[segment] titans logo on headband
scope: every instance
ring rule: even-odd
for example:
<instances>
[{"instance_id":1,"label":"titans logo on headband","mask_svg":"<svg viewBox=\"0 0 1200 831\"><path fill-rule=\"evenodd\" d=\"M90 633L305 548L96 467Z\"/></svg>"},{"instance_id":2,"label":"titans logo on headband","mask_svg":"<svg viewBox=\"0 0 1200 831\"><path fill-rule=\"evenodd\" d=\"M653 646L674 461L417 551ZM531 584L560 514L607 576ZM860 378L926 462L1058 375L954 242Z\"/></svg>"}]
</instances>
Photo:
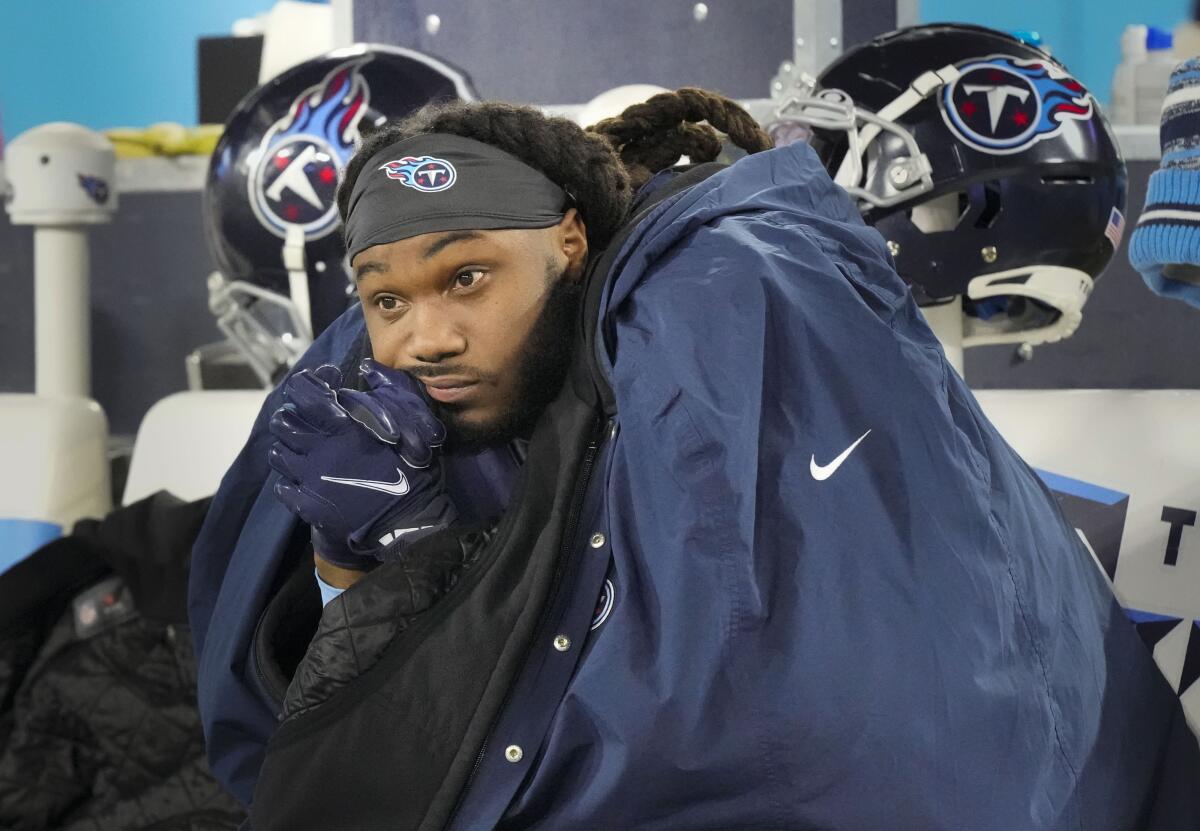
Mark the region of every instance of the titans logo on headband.
<instances>
[{"instance_id":1,"label":"titans logo on headband","mask_svg":"<svg viewBox=\"0 0 1200 831\"><path fill-rule=\"evenodd\" d=\"M960 77L944 89L941 98L941 108L944 120L959 139L976 150L993 154L1009 154L1023 151L1041 140L1056 135L1067 119L1084 120L1092 118L1094 111L1092 100L1083 86L1056 66L1038 61L1023 61L1010 56L998 55L983 59L975 59L959 65Z\"/></svg>"},{"instance_id":2,"label":"titans logo on headband","mask_svg":"<svg viewBox=\"0 0 1200 831\"><path fill-rule=\"evenodd\" d=\"M326 236L337 226L336 192L341 173L359 142L358 124L368 108L369 88L357 69L365 62L361 58L344 63L333 70L318 84L299 95L285 114L266 134L253 161L249 184L250 201L255 214L264 227L284 239L290 227L300 227L308 241Z\"/></svg>"},{"instance_id":3,"label":"titans logo on headband","mask_svg":"<svg viewBox=\"0 0 1200 831\"><path fill-rule=\"evenodd\" d=\"M426 193L433 193L447 190L454 185L457 177L456 170L450 162L430 156L412 157L407 156L397 160L389 161L380 167L388 178L399 181L402 185Z\"/></svg>"}]
</instances>

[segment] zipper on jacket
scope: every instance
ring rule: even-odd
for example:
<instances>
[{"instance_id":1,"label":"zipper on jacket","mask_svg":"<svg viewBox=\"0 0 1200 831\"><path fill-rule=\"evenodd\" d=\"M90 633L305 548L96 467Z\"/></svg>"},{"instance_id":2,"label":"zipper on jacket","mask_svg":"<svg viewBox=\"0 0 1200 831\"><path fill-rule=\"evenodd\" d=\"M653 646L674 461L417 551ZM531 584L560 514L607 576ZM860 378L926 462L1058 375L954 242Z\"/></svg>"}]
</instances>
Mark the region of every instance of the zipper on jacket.
<instances>
[{"instance_id":1,"label":"zipper on jacket","mask_svg":"<svg viewBox=\"0 0 1200 831\"><path fill-rule=\"evenodd\" d=\"M572 497L558 558L560 565L556 572L544 608L544 613L534 630L535 634L530 646L538 642L538 637L545 627L550 611L553 607L561 587L562 577L567 573L566 560L574 544L586 489L590 481L592 470L606 430L595 431L588 445ZM510 688L488 728L487 734L466 781L461 789L458 801L447 819L445 828L451 827L486 756L491 737L508 705L508 695L512 693ZM522 668L527 660L527 654L521 662ZM604 427L610 426L614 421L608 420Z\"/></svg>"}]
</instances>

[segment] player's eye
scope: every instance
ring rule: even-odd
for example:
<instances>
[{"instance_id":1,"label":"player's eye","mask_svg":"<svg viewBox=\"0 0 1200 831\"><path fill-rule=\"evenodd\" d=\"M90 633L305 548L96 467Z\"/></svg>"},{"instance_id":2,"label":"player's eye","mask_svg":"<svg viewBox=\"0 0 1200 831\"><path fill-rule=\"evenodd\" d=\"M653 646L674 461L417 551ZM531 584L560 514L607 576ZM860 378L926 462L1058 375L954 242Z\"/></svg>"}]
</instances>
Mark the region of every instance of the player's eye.
<instances>
[{"instance_id":1,"label":"player's eye","mask_svg":"<svg viewBox=\"0 0 1200 831\"><path fill-rule=\"evenodd\" d=\"M401 311L403 307L400 299L394 296L388 295L379 295L374 298L373 302L377 309L384 313L391 314Z\"/></svg>"},{"instance_id":2,"label":"player's eye","mask_svg":"<svg viewBox=\"0 0 1200 831\"><path fill-rule=\"evenodd\" d=\"M453 280L453 288L460 290L468 290L476 288L485 278L488 273L482 269L465 269L456 274Z\"/></svg>"}]
</instances>

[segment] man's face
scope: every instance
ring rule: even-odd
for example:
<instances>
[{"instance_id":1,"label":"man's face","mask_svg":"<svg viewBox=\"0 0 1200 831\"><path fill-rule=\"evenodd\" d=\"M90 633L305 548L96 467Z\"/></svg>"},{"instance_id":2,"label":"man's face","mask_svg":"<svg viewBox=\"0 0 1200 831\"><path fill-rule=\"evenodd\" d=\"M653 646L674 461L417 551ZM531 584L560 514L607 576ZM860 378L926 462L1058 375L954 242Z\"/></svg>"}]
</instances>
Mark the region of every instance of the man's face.
<instances>
[{"instance_id":1,"label":"man's face","mask_svg":"<svg viewBox=\"0 0 1200 831\"><path fill-rule=\"evenodd\" d=\"M370 248L357 255L352 264L375 360L408 372L423 382L455 445L468 446L506 440L526 430L561 386L570 352L571 326L577 310L583 264L587 252L585 231L573 209L558 226L542 230L456 231L428 234Z\"/></svg>"}]
</instances>

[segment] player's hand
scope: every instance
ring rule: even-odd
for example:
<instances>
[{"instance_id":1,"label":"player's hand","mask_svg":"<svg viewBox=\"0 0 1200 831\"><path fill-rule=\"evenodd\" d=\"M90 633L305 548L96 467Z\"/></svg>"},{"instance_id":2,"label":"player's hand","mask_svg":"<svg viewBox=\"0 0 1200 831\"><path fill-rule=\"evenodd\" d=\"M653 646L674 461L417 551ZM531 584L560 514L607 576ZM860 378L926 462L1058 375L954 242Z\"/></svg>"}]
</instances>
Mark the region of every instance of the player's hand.
<instances>
[{"instance_id":1,"label":"player's hand","mask_svg":"<svg viewBox=\"0 0 1200 831\"><path fill-rule=\"evenodd\" d=\"M285 384L286 403L274 413L268 425L276 440L269 452L269 463L281 476L274 491L283 504L311 526L314 551L330 563L352 569L370 568L386 555L401 556L406 545L451 523L457 515L445 491L439 452L446 431L417 392L418 384L405 374L366 359L361 367L368 391L344 389L338 368L328 365L295 373Z\"/></svg>"}]
</instances>

